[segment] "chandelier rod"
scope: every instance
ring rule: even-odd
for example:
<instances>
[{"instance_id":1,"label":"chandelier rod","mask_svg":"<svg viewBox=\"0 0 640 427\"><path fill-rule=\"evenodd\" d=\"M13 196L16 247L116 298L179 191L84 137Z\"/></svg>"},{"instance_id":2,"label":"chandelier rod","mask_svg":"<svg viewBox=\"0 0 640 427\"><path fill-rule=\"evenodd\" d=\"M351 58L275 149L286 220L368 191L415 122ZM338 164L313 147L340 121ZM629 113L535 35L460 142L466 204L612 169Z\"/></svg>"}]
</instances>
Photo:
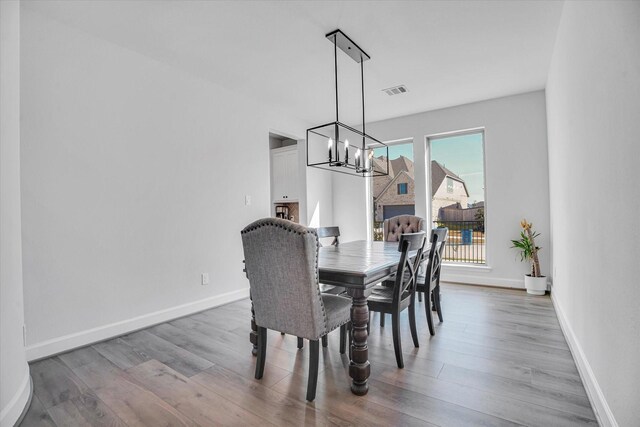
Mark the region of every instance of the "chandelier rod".
<instances>
[{"instance_id":1,"label":"chandelier rod","mask_svg":"<svg viewBox=\"0 0 640 427\"><path fill-rule=\"evenodd\" d=\"M365 99L364 76L364 61L361 55L361 62L360 60L361 70L361 77L362 99L362 132L364 136L365 133L366 135L365 120ZM364 154L365 146L365 137L363 136L363 139L362 150Z\"/></svg>"},{"instance_id":2,"label":"chandelier rod","mask_svg":"<svg viewBox=\"0 0 640 427\"><path fill-rule=\"evenodd\" d=\"M335 89L336 111L336 122L339 122L339 113L338 90L338 78L337 55L337 32L334 36L334 62L335 84Z\"/></svg>"}]
</instances>

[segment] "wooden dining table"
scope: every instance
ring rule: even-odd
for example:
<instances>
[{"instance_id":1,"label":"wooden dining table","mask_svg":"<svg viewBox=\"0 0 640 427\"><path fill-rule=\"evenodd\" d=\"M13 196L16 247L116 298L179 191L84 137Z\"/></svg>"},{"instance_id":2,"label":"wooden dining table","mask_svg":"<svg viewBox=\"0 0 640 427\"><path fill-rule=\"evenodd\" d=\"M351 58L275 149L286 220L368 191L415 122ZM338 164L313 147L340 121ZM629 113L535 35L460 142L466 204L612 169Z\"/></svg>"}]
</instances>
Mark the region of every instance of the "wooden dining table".
<instances>
[{"instance_id":1,"label":"wooden dining table","mask_svg":"<svg viewBox=\"0 0 640 427\"><path fill-rule=\"evenodd\" d=\"M370 375L370 363L368 359L368 333L369 313L367 301L366 290L394 274L400 259L400 253L398 249L398 242L389 242L359 240L319 248L318 261L319 279L320 283L345 287L352 300L351 320L352 328L351 358L349 369L349 374L352 379L351 390L355 395L365 395L368 391L368 379ZM256 323L252 320L251 342L257 346L257 338L254 333ZM424 251L428 251L429 244L427 241Z\"/></svg>"}]
</instances>

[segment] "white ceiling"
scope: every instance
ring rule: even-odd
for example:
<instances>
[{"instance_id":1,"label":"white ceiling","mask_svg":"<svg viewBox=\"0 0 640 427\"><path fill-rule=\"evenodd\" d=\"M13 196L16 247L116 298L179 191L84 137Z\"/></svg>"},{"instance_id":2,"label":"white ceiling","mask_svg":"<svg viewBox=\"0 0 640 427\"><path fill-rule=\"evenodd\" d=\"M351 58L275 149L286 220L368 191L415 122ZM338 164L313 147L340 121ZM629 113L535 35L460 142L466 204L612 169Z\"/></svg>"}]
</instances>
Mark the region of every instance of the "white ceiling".
<instances>
[{"instance_id":1,"label":"white ceiling","mask_svg":"<svg viewBox=\"0 0 640 427\"><path fill-rule=\"evenodd\" d=\"M292 114L315 125L334 120L333 46L323 35L339 27L372 57L365 65L367 122L544 88L563 3L559 1L347 1L257 1L48 1L23 2L23 6L94 35L179 68L232 90L284 108ZM359 65L339 51L341 121L354 125L361 122ZM404 83L410 91L406 94L390 97L380 90Z\"/></svg>"}]
</instances>

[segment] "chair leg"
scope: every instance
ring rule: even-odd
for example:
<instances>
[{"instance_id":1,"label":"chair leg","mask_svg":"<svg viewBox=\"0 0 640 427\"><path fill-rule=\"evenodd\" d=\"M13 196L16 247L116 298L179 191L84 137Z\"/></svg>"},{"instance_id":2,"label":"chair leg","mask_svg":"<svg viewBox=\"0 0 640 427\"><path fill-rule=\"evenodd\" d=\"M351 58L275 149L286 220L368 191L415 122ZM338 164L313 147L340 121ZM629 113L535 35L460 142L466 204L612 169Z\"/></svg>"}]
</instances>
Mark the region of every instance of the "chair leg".
<instances>
[{"instance_id":1,"label":"chair leg","mask_svg":"<svg viewBox=\"0 0 640 427\"><path fill-rule=\"evenodd\" d=\"M328 345L328 340L327 335L326 335L321 338L322 340L322 347L327 347Z\"/></svg>"},{"instance_id":2,"label":"chair leg","mask_svg":"<svg viewBox=\"0 0 640 427\"><path fill-rule=\"evenodd\" d=\"M297 337L297 347L298 349L302 349L303 347L303 338L299 337Z\"/></svg>"},{"instance_id":3,"label":"chair leg","mask_svg":"<svg viewBox=\"0 0 640 427\"><path fill-rule=\"evenodd\" d=\"M434 305L435 305L439 320L442 324L443 318L441 305L440 290L439 283L434 289L434 294L433 299L434 297Z\"/></svg>"},{"instance_id":4,"label":"chair leg","mask_svg":"<svg viewBox=\"0 0 640 427\"><path fill-rule=\"evenodd\" d=\"M263 327L258 327L257 333L258 337L257 344L258 347L257 352L257 356L255 376L256 379L262 379L264 372L266 354L267 340L267 329Z\"/></svg>"},{"instance_id":5,"label":"chair leg","mask_svg":"<svg viewBox=\"0 0 640 427\"><path fill-rule=\"evenodd\" d=\"M346 333L346 329L347 325L345 324L340 327L340 354L345 354L346 350L346 342L347 338Z\"/></svg>"},{"instance_id":6,"label":"chair leg","mask_svg":"<svg viewBox=\"0 0 640 427\"><path fill-rule=\"evenodd\" d=\"M284 336L286 334L283 332L281 332L281 336Z\"/></svg>"},{"instance_id":7,"label":"chair leg","mask_svg":"<svg viewBox=\"0 0 640 427\"><path fill-rule=\"evenodd\" d=\"M400 326L400 322L399 313L392 313L392 319L393 341L395 354L398 368L404 368L404 364L403 360L401 343Z\"/></svg>"},{"instance_id":8,"label":"chair leg","mask_svg":"<svg viewBox=\"0 0 640 427\"><path fill-rule=\"evenodd\" d=\"M414 344L415 347L419 347L418 335L417 330L416 324L415 305L415 301L408 307L409 315L409 320L411 332L412 337Z\"/></svg>"},{"instance_id":9,"label":"chair leg","mask_svg":"<svg viewBox=\"0 0 640 427\"><path fill-rule=\"evenodd\" d=\"M421 302L422 302L422 292L417 292L418 296L418 301Z\"/></svg>"},{"instance_id":10,"label":"chair leg","mask_svg":"<svg viewBox=\"0 0 640 427\"><path fill-rule=\"evenodd\" d=\"M435 297L436 290L437 288L439 294L439 289L437 284L434 288L435 289L431 291L431 311L436 312L437 310L436 300Z\"/></svg>"},{"instance_id":11,"label":"chair leg","mask_svg":"<svg viewBox=\"0 0 640 427\"><path fill-rule=\"evenodd\" d=\"M385 313L380 312L380 327L384 327L385 325Z\"/></svg>"},{"instance_id":12,"label":"chair leg","mask_svg":"<svg viewBox=\"0 0 640 427\"><path fill-rule=\"evenodd\" d=\"M435 332L431 310L431 303L430 298L432 293L427 291L427 292L423 293L425 294L425 310L429 331L430 335L433 336L435 335Z\"/></svg>"},{"instance_id":13,"label":"chair leg","mask_svg":"<svg viewBox=\"0 0 640 427\"><path fill-rule=\"evenodd\" d=\"M310 340L309 367L309 373L307 391L306 399L309 401L313 401L315 399L317 382L318 373L319 357L319 340Z\"/></svg>"}]
</instances>

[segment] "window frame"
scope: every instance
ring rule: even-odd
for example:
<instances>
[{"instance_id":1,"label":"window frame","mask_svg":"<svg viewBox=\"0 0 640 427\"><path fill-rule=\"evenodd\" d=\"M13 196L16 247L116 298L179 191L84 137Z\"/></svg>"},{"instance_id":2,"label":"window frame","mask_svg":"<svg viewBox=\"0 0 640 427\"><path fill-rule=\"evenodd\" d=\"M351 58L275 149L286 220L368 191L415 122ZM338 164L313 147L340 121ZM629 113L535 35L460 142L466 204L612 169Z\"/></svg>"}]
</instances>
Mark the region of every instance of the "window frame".
<instances>
[{"instance_id":1,"label":"window frame","mask_svg":"<svg viewBox=\"0 0 640 427\"><path fill-rule=\"evenodd\" d=\"M431 164L432 160L431 151L431 142L435 140L474 134L481 134L482 142L483 181L484 185L483 189L484 199L484 220L485 260L484 264L476 264L456 263L448 262L443 260L443 264L452 267L490 269L490 262L491 258L490 247L490 241L492 234L490 225L487 219L489 216L489 203L487 195L487 164L486 160L487 156L487 143L485 127L476 127L467 129L430 134L424 137L426 165L425 163L427 206L427 217L429 224L433 224L433 218L431 218L433 193L431 195Z\"/></svg>"}]
</instances>

